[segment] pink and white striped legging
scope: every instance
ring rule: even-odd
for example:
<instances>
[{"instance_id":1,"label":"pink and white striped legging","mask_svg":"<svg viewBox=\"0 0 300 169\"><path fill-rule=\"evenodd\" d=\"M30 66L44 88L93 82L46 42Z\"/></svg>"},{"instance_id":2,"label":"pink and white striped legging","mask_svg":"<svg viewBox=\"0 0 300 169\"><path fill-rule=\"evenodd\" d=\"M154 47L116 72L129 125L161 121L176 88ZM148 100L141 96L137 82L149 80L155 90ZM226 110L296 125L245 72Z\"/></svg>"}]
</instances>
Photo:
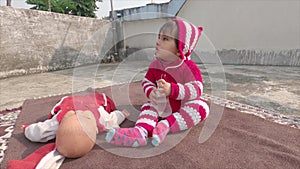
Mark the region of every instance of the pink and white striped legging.
<instances>
[{"instance_id":1,"label":"pink and white striped legging","mask_svg":"<svg viewBox=\"0 0 300 169\"><path fill-rule=\"evenodd\" d=\"M196 125L201 121L202 121L208 116L209 112L209 107L207 103L203 100L201 99L197 99L195 100L191 100L184 103L177 112L173 112L170 116L166 117L166 119L169 123L172 132L176 132L185 130L190 128ZM152 136L152 132L154 128L157 124L160 119L161 119L158 114L156 107L157 106L152 103L146 103L141 107L141 112L136 122L136 126L140 126L144 128L148 131L148 136L150 137Z\"/></svg>"}]
</instances>

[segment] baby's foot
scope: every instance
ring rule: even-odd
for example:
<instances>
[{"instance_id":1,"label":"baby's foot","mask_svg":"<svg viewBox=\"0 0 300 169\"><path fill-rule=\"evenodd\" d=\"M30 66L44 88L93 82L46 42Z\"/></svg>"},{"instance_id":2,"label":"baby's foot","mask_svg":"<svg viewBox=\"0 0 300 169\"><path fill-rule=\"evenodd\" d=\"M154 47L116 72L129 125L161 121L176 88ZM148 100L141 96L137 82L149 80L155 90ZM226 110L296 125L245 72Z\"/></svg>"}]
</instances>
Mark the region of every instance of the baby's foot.
<instances>
[{"instance_id":1,"label":"baby's foot","mask_svg":"<svg viewBox=\"0 0 300 169\"><path fill-rule=\"evenodd\" d=\"M152 142L151 142L153 146L157 146L163 142L170 129L169 126L168 122L166 121L161 121L161 123L160 121L154 129L153 128Z\"/></svg>"},{"instance_id":2,"label":"baby's foot","mask_svg":"<svg viewBox=\"0 0 300 169\"><path fill-rule=\"evenodd\" d=\"M132 128L123 128L113 129L109 130L105 138L107 142L114 145L123 146L134 147L145 146L147 143L147 132L144 128L140 127L136 127Z\"/></svg>"}]
</instances>

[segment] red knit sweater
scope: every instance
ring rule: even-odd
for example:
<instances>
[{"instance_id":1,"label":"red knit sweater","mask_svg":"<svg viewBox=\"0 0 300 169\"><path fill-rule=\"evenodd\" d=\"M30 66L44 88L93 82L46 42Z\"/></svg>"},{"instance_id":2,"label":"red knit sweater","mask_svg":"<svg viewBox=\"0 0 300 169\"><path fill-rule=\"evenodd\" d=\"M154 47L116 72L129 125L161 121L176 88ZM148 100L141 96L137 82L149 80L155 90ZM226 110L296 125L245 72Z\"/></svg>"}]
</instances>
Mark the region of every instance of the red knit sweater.
<instances>
[{"instance_id":1,"label":"red knit sweater","mask_svg":"<svg viewBox=\"0 0 300 169\"><path fill-rule=\"evenodd\" d=\"M179 111L181 104L189 100L199 99L202 93L203 88L201 72L197 65L191 60L178 60L172 63L168 63L164 62L159 59L155 59L150 65L143 81L142 80L142 85L145 93L148 98L154 87L157 87L156 81L163 78L167 82L171 83L171 93L169 97L169 102L173 112Z\"/></svg>"}]
</instances>

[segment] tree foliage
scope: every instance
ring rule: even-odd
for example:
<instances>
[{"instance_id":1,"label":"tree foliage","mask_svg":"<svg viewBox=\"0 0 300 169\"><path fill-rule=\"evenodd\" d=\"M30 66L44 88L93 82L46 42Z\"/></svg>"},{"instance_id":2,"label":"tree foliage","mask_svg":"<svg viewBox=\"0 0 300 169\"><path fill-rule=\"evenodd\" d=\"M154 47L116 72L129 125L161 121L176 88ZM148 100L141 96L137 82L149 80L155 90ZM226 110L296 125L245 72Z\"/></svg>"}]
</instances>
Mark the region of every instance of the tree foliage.
<instances>
[{"instance_id":1,"label":"tree foliage","mask_svg":"<svg viewBox=\"0 0 300 169\"><path fill-rule=\"evenodd\" d=\"M103 0L50 0L51 11L54 12L73 15L91 17L96 17L95 12L98 8L96 4L97 1L100 2ZM32 9L40 10L47 11L48 11L48 0L26 0L26 2L27 4L36 5L31 8Z\"/></svg>"}]
</instances>

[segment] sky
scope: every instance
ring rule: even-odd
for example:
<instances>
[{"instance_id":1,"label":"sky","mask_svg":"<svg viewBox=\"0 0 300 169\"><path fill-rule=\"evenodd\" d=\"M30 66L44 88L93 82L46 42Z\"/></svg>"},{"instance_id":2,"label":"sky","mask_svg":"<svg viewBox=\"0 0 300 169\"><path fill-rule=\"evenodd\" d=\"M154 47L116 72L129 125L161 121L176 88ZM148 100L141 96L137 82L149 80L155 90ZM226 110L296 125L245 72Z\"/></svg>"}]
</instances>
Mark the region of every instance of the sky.
<instances>
[{"instance_id":1,"label":"sky","mask_svg":"<svg viewBox=\"0 0 300 169\"><path fill-rule=\"evenodd\" d=\"M143 6L150 3L162 3L171 1L169 0L113 0L113 6L114 10L124 9L126 8L130 8L134 7ZM97 5L99 8L96 13L97 17L101 19L101 18L109 15L109 11L111 10L110 0L101 0L104 2L97 2ZM30 5L28 5L25 1L27 0L12 0L12 7L20 8L24 8L28 9L32 6ZM5 6L6 4L6 0L0 0L0 6Z\"/></svg>"}]
</instances>

